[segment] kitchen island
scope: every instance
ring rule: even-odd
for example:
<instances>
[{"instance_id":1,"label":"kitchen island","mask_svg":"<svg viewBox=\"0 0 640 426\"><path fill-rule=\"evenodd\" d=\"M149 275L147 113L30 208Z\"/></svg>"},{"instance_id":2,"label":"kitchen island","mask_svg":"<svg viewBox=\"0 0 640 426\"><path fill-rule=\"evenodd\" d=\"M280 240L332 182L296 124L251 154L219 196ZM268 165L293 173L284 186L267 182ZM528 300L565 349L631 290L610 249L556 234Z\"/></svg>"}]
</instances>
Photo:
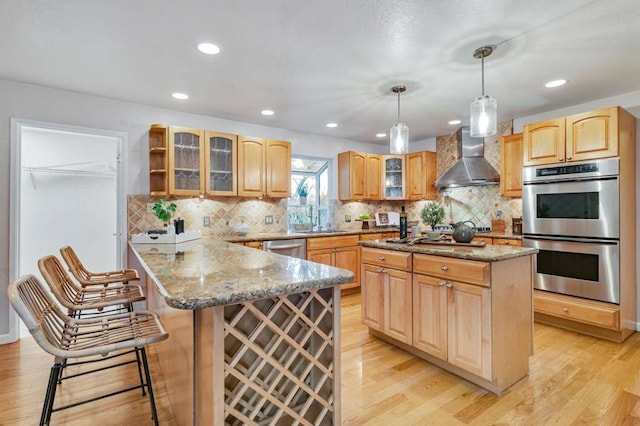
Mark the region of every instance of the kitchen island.
<instances>
[{"instance_id":1,"label":"kitchen island","mask_svg":"<svg viewBox=\"0 0 640 426\"><path fill-rule=\"evenodd\" d=\"M529 373L528 361L533 347L533 259L536 249L488 245L484 246L424 244L401 244L378 240L359 242L362 247L361 260L362 323L369 327L370 334L493 392L499 394Z\"/></svg>"},{"instance_id":2,"label":"kitchen island","mask_svg":"<svg viewBox=\"0 0 640 426\"><path fill-rule=\"evenodd\" d=\"M253 249L207 237L199 240L173 245L130 244L130 248L147 274L147 306L158 313L171 336L168 340L155 346L169 396L178 424L202 424L211 425L257 423L292 424L340 424L340 284L353 280L353 274L346 270Z\"/></svg>"}]
</instances>

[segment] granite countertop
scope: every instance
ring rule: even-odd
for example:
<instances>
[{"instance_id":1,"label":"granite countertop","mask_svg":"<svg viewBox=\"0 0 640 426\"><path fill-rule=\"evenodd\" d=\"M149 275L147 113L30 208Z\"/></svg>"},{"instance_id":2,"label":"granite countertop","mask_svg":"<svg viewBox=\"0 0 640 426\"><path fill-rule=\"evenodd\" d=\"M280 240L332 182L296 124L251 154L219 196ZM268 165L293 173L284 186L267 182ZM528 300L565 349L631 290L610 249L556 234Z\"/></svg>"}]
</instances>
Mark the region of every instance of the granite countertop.
<instances>
[{"instance_id":1,"label":"granite countertop","mask_svg":"<svg viewBox=\"0 0 640 426\"><path fill-rule=\"evenodd\" d=\"M349 230L326 231L328 232L314 231L313 233L295 232L257 233L249 233L245 235L238 235L235 233L219 236L219 238L225 241L233 243L255 241L280 240L303 238L311 238L333 236L354 235L389 232L398 232L400 228L394 227L380 227L376 228Z\"/></svg>"},{"instance_id":2,"label":"granite countertop","mask_svg":"<svg viewBox=\"0 0 640 426\"><path fill-rule=\"evenodd\" d=\"M457 246L453 245L418 244L412 245L386 242L381 240L374 240L370 241L359 241L360 246L367 247L433 255L489 262L495 262L518 257L535 254L539 251L535 248L486 245L482 247Z\"/></svg>"},{"instance_id":3,"label":"granite countertop","mask_svg":"<svg viewBox=\"0 0 640 426\"><path fill-rule=\"evenodd\" d=\"M495 232L489 231L491 232L476 232L475 236L478 237L482 237L501 238L505 239L522 240L522 235L513 234L509 232Z\"/></svg>"},{"instance_id":4,"label":"granite countertop","mask_svg":"<svg viewBox=\"0 0 640 426\"><path fill-rule=\"evenodd\" d=\"M148 274L153 277L157 287L169 306L180 309L194 309L240 303L245 301L286 294L296 293L315 288L320 288L353 281L354 275L350 271L304 260L252 249L211 237L203 237L202 239L176 244L129 244Z\"/></svg>"}]
</instances>

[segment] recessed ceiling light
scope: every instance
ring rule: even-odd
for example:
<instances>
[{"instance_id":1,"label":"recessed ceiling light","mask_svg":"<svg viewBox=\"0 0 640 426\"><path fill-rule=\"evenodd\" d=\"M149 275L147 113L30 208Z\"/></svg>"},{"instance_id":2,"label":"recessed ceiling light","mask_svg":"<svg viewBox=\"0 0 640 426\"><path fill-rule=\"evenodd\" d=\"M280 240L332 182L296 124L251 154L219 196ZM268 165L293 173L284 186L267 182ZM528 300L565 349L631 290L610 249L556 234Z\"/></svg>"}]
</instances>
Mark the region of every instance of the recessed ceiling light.
<instances>
[{"instance_id":1,"label":"recessed ceiling light","mask_svg":"<svg viewBox=\"0 0 640 426\"><path fill-rule=\"evenodd\" d=\"M218 54L220 52L220 48L216 45L211 43L199 43L197 47L199 51L205 54L212 55Z\"/></svg>"},{"instance_id":2,"label":"recessed ceiling light","mask_svg":"<svg viewBox=\"0 0 640 426\"><path fill-rule=\"evenodd\" d=\"M265 109L261 111L261 114L265 116L270 116L274 115L274 111L273 110Z\"/></svg>"},{"instance_id":3,"label":"recessed ceiling light","mask_svg":"<svg viewBox=\"0 0 640 426\"><path fill-rule=\"evenodd\" d=\"M564 79L557 79L559 80L554 80L550 81L545 84L545 87L550 88L558 87L564 85L568 81Z\"/></svg>"},{"instance_id":4,"label":"recessed ceiling light","mask_svg":"<svg viewBox=\"0 0 640 426\"><path fill-rule=\"evenodd\" d=\"M376 137L381 138L385 137L388 135L385 133L378 133L377 132Z\"/></svg>"},{"instance_id":5,"label":"recessed ceiling light","mask_svg":"<svg viewBox=\"0 0 640 426\"><path fill-rule=\"evenodd\" d=\"M338 124L336 123L328 123L327 122L326 127L330 128L334 128L338 127Z\"/></svg>"},{"instance_id":6,"label":"recessed ceiling light","mask_svg":"<svg viewBox=\"0 0 640 426\"><path fill-rule=\"evenodd\" d=\"M190 97L186 94L177 92L175 93L172 94L172 95L175 99L184 100L188 99Z\"/></svg>"},{"instance_id":7,"label":"recessed ceiling light","mask_svg":"<svg viewBox=\"0 0 640 426\"><path fill-rule=\"evenodd\" d=\"M461 123L461 120L452 120L447 123L450 125L456 125Z\"/></svg>"}]
</instances>

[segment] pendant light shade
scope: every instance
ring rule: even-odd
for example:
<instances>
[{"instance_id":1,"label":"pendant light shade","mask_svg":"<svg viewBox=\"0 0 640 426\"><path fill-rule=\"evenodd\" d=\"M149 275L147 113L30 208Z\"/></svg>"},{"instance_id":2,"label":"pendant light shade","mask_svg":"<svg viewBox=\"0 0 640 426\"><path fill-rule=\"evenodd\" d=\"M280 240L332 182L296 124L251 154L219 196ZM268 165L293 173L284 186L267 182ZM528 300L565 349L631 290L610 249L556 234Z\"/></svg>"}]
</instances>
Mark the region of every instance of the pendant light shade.
<instances>
[{"instance_id":1,"label":"pendant light shade","mask_svg":"<svg viewBox=\"0 0 640 426\"><path fill-rule=\"evenodd\" d=\"M390 154L404 154L408 153L409 135L409 131L408 126L404 123L400 122L400 93L406 92L406 86L399 85L391 88L391 92L397 93L398 97L398 121L390 128Z\"/></svg>"},{"instance_id":2,"label":"pendant light shade","mask_svg":"<svg viewBox=\"0 0 640 426\"><path fill-rule=\"evenodd\" d=\"M478 97L471 103L470 110L470 136L475 137L483 137L495 135L497 132L497 103L496 99L484 94L484 58L490 55L496 47L490 45L477 48L473 55L476 58L481 58L482 62L482 96Z\"/></svg>"}]
</instances>

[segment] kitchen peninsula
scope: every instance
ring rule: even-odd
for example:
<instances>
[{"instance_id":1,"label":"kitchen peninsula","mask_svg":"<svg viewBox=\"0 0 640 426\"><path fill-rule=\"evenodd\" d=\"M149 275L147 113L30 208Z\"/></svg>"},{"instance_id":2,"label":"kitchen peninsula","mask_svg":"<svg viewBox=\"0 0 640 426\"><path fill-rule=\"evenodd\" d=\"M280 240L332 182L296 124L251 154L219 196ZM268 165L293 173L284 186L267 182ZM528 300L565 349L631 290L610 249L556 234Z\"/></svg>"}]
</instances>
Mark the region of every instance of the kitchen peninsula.
<instances>
[{"instance_id":1,"label":"kitchen peninsula","mask_svg":"<svg viewBox=\"0 0 640 426\"><path fill-rule=\"evenodd\" d=\"M171 337L156 348L172 407L179 424L234 424L259 423L340 424L340 284L353 280L353 274L346 270L253 249L206 237L201 240L173 245L129 244L147 275L147 297L149 308L157 312Z\"/></svg>"},{"instance_id":2,"label":"kitchen peninsula","mask_svg":"<svg viewBox=\"0 0 640 426\"><path fill-rule=\"evenodd\" d=\"M361 260L362 323L369 327L370 334L493 392L499 394L528 374L533 334L533 259L536 249L488 245L484 246L465 245L401 244L378 240L359 242L362 247Z\"/></svg>"}]
</instances>

